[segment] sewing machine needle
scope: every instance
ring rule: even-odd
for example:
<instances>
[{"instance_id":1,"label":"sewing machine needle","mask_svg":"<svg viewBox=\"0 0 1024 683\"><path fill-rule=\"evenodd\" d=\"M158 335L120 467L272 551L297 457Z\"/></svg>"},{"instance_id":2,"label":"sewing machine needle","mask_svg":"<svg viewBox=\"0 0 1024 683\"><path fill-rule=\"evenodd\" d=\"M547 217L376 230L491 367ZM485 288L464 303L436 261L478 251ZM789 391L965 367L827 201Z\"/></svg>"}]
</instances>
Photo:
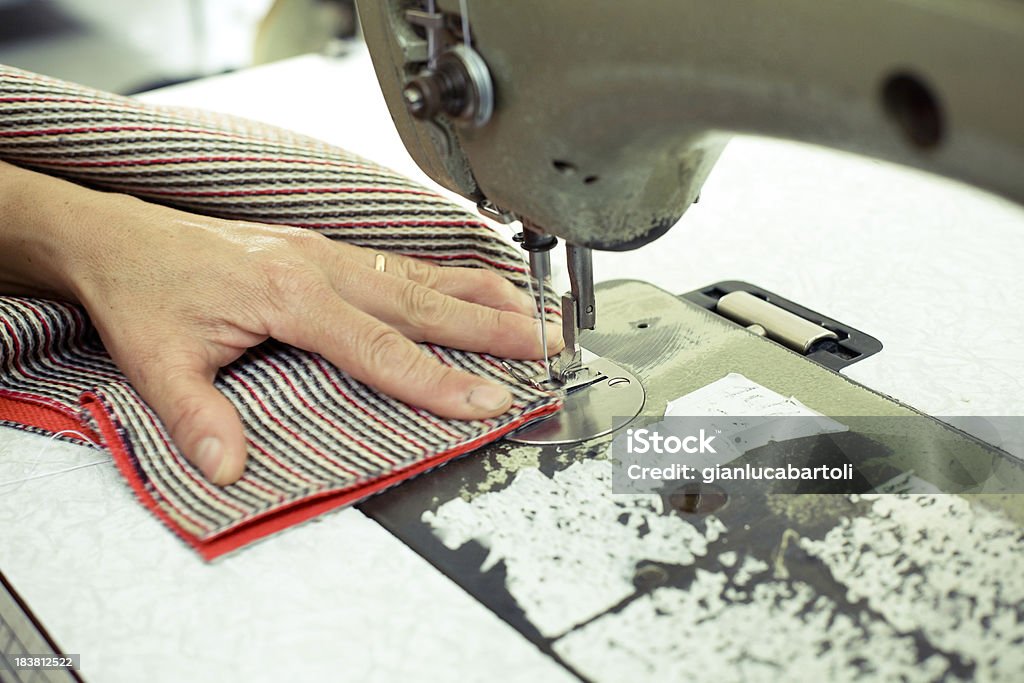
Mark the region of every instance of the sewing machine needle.
<instances>
[{"instance_id":1,"label":"sewing machine needle","mask_svg":"<svg viewBox=\"0 0 1024 683\"><path fill-rule=\"evenodd\" d=\"M538 250L529 252L529 258L531 274L536 278L538 290L539 308L539 320L541 332L541 340L544 357L545 374L548 381L552 379L550 363L547 352L546 307L546 294L545 287L550 275L550 253L546 250Z\"/></svg>"},{"instance_id":2,"label":"sewing machine needle","mask_svg":"<svg viewBox=\"0 0 1024 683\"><path fill-rule=\"evenodd\" d=\"M550 362L547 351L546 311L545 288L543 280L538 282L539 292L539 304L540 302L539 312L541 336L541 341L544 359L545 374L548 381L552 379L550 366Z\"/></svg>"},{"instance_id":3,"label":"sewing machine needle","mask_svg":"<svg viewBox=\"0 0 1024 683\"><path fill-rule=\"evenodd\" d=\"M549 383L552 379L550 360L547 353L546 306L546 294L545 287L550 275L551 264L549 251L557 244L557 238L547 235L524 222L524 230L516 239L529 254L529 260L530 280L535 279L538 290L539 316L540 332L546 379Z\"/></svg>"},{"instance_id":4,"label":"sewing machine needle","mask_svg":"<svg viewBox=\"0 0 1024 683\"><path fill-rule=\"evenodd\" d=\"M542 348L545 349L545 368L547 375L547 379L551 380L551 375L546 354L546 335L544 309L545 305L543 285L539 289L539 293L535 293L534 284L534 279L531 266L531 272L527 279L527 285L531 300L537 302L539 297L538 319L540 330L540 340Z\"/></svg>"}]
</instances>

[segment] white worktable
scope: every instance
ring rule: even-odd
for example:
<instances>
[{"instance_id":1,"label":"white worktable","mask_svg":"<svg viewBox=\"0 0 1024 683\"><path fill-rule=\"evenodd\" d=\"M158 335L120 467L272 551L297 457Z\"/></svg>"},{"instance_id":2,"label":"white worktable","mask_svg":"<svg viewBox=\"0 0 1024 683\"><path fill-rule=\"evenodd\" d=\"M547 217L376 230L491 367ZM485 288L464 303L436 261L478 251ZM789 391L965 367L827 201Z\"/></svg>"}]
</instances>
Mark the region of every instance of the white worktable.
<instances>
[{"instance_id":1,"label":"white worktable","mask_svg":"<svg viewBox=\"0 0 1024 683\"><path fill-rule=\"evenodd\" d=\"M444 680L560 681L572 678L518 634L371 520L351 508L277 535L215 563L205 564L137 503L104 453L0 428L0 568L66 652L81 653L86 681L111 681ZM624 254L596 254L596 279L637 278L679 293L726 278L750 281L877 336L886 346L880 354L848 369L847 376L935 415L1024 415L1024 320L1020 314L1024 293L1024 210L963 186L863 159L783 142L739 138L729 146L703 190L702 199L675 229L651 247ZM272 123L325 139L429 182L413 164L394 131L365 53L359 48L346 58L305 57L147 94L146 101L216 109Z\"/></svg>"}]
</instances>

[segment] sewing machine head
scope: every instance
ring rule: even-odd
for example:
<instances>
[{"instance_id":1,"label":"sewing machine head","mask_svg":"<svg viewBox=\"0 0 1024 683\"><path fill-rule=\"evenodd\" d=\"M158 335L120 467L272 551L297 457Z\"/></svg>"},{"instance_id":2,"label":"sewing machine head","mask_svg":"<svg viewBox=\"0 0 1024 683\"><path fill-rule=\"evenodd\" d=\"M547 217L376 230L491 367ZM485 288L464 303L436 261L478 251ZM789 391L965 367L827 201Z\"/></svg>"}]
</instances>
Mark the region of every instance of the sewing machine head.
<instances>
[{"instance_id":1,"label":"sewing machine head","mask_svg":"<svg viewBox=\"0 0 1024 683\"><path fill-rule=\"evenodd\" d=\"M514 3L459 0L357 0L363 30L391 115L410 154L428 175L443 186L477 202L481 213L503 222L522 221L533 274L543 282L553 235L567 240L573 293L565 303L567 343L574 344L575 330L595 326L589 249L626 250L643 246L668 231L698 197L702 185L731 134L750 133L796 139L887 159L963 180L1024 202L1024 96L1015 65L1024 64L1024 5L993 0L962 2L895 0L836 3L796 0L774 3L673 1L655 3L518 1ZM765 168L765 182L773 182L772 169Z\"/></svg>"}]
</instances>

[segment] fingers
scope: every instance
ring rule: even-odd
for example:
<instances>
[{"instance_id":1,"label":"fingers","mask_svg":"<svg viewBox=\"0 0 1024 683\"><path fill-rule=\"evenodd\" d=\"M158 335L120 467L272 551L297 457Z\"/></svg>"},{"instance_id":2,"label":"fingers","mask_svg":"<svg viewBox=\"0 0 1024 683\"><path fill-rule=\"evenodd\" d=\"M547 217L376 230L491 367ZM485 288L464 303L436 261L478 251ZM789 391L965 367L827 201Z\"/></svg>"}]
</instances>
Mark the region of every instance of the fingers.
<instances>
[{"instance_id":1,"label":"fingers","mask_svg":"<svg viewBox=\"0 0 1024 683\"><path fill-rule=\"evenodd\" d=\"M530 316L536 315L536 303L530 295L500 275L483 269L460 267L442 267L423 260L390 253L383 253L385 272L400 278L411 280L447 295L469 302ZM338 265L342 269L351 267L351 261L372 268L376 265L378 252L341 243L337 243L344 260Z\"/></svg>"},{"instance_id":2,"label":"fingers","mask_svg":"<svg viewBox=\"0 0 1024 683\"><path fill-rule=\"evenodd\" d=\"M467 302L444 294L413 281L377 274L369 287L348 288L343 294L349 302L398 330L413 340L426 341L464 350L483 352L506 358L537 359L556 353L564 346L559 325L548 323L545 337L548 345L545 354L541 347L540 322L529 316Z\"/></svg>"},{"instance_id":3,"label":"fingers","mask_svg":"<svg viewBox=\"0 0 1024 683\"><path fill-rule=\"evenodd\" d=\"M197 467L210 482L221 486L233 483L242 476L246 458L246 444L240 419L235 409L223 394L216 389L212 382L216 370L209 370L196 363L170 357L153 361L145 370L144 377L129 377L142 397L154 410L168 429L173 440L188 460Z\"/></svg>"},{"instance_id":4,"label":"fingers","mask_svg":"<svg viewBox=\"0 0 1024 683\"><path fill-rule=\"evenodd\" d=\"M529 316L536 315L536 305L531 296L496 273L476 268L442 267L416 259L401 257L396 258L387 256L388 272L428 287L448 296L468 302Z\"/></svg>"},{"instance_id":5,"label":"fingers","mask_svg":"<svg viewBox=\"0 0 1024 683\"><path fill-rule=\"evenodd\" d=\"M272 323L272 335L283 342L320 354L355 378L379 391L411 405L425 409L441 417L460 419L483 419L501 414L510 408L512 397L505 388L491 381L447 366L427 354L396 329L347 303L325 284L322 291L308 300L305 310Z\"/></svg>"},{"instance_id":6,"label":"fingers","mask_svg":"<svg viewBox=\"0 0 1024 683\"><path fill-rule=\"evenodd\" d=\"M431 342L463 350L489 353L502 357L522 359L537 359L557 353L564 346L559 325L548 323L544 338L548 348L542 349L542 337L532 300L503 278L493 273L467 268L443 268L417 260L394 255L386 255L386 272L369 271L362 267L375 252L346 245L339 245L341 258L326 272L338 293L357 308L379 319L414 340ZM493 305L502 301L505 307Z\"/></svg>"},{"instance_id":7,"label":"fingers","mask_svg":"<svg viewBox=\"0 0 1024 683\"><path fill-rule=\"evenodd\" d=\"M537 359L557 353L564 347L560 325L548 323L542 336L533 299L498 274L480 269L440 267L425 261L394 254L384 254L342 243L336 243L338 259L325 271L339 294L358 308L378 318L414 340L431 342L463 350L489 353L502 357L522 359ZM378 272L379 256L384 256L384 272Z\"/></svg>"}]
</instances>

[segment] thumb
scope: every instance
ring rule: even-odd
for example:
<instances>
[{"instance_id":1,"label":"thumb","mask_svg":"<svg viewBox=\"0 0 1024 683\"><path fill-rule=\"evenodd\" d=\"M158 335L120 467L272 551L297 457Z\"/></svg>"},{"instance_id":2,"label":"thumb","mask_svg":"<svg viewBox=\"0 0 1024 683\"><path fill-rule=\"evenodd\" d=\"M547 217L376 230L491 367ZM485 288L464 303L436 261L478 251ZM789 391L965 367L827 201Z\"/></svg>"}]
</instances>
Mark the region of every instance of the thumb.
<instances>
[{"instance_id":1,"label":"thumb","mask_svg":"<svg viewBox=\"0 0 1024 683\"><path fill-rule=\"evenodd\" d=\"M243 474L246 457L246 444L242 425L235 407L213 385L214 371L191 367L170 369L165 366L150 369L146 374L151 380L136 385L136 389L154 410L168 429L174 442L189 461L197 467L210 482L223 486L236 482Z\"/></svg>"}]
</instances>

